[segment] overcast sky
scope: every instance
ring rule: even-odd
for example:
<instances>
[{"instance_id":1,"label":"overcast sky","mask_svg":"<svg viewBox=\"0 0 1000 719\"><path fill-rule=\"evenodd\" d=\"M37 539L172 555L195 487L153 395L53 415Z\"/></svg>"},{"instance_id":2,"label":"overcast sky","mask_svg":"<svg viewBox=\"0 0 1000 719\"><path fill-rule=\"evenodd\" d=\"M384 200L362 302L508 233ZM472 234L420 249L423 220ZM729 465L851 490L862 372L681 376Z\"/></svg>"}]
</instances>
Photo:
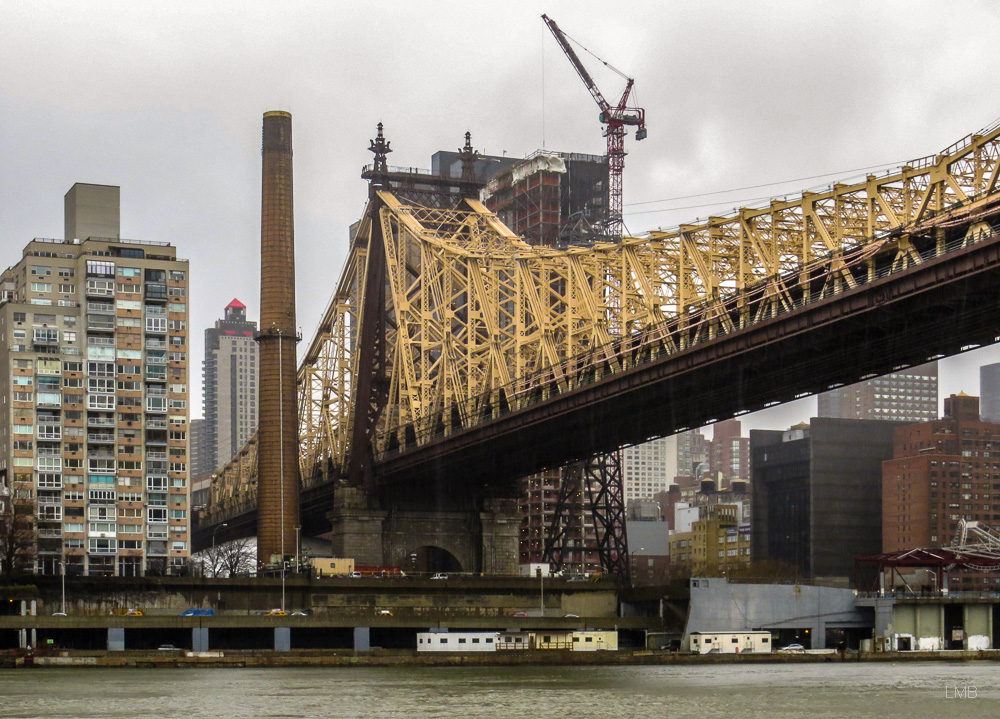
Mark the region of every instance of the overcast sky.
<instances>
[{"instance_id":1,"label":"overcast sky","mask_svg":"<svg viewBox=\"0 0 1000 719\"><path fill-rule=\"evenodd\" d=\"M189 2L0 0L0 263L13 264L32 237L62 238L62 197L75 181L121 186L122 238L169 241L191 262L190 323L192 417L201 415L202 333L237 296L255 320L259 312L260 137L262 112L279 109L293 113L298 321L308 345L333 289L347 249L347 228L363 210L367 189L359 176L376 123L384 122L393 150L390 164L428 168L434 151L459 149L467 129L480 152L524 156L539 148L602 154L605 146L593 101L539 17L545 11L574 39L635 79L636 101L647 111L648 140L627 140L624 194L626 227L636 234L779 196L930 154L999 119L1000 4L988 1L778 2L459 2L411 0L407 2ZM978 391L978 365L1000 360L996 346L942 363L942 394ZM745 427L784 427L811 414L814 399L744 418ZM618 99L624 82L581 52L607 98Z\"/></svg>"}]
</instances>

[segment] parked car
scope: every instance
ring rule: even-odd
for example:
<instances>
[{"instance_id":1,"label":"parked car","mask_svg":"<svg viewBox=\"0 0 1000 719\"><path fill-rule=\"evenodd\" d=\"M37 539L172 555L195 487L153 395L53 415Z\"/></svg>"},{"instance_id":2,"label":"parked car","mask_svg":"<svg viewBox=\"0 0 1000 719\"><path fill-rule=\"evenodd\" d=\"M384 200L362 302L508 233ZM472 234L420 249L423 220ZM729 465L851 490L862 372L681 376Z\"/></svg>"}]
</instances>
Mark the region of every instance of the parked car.
<instances>
[{"instance_id":1,"label":"parked car","mask_svg":"<svg viewBox=\"0 0 1000 719\"><path fill-rule=\"evenodd\" d=\"M210 608L190 608L181 613L181 616L214 616L214 609Z\"/></svg>"},{"instance_id":2,"label":"parked car","mask_svg":"<svg viewBox=\"0 0 1000 719\"><path fill-rule=\"evenodd\" d=\"M134 616L136 617L143 616L143 612L139 609L135 609L129 608L126 613L126 616Z\"/></svg>"},{"instance_id":3,"label":"parked car","mask_svg":"<svg viewBox=\"0 0 1000 719\"><path fill-rule=\"evenodd\" d=\"M359 571L353 571L347 576L350 578L362 578L363 574Z\"/></svg>"},{"instance_id":4,"label":"parked car","mask_svg":"<svg viewBox=\"0 0 1000 719\"><path fill-rule=\"evenodd\" d=\"M433 580L446 580L449 578L447 573L436 573L430 578Z\"/></svg>"},{"instance_id":5,"label":"parked car","mask_svg":"<svg viewBox=\"0 0 1000 719\"><path fill-rule=\"evenodd\" d=\"M800 652L804 652L805 650L804 646L797 643L793 643L780 648L779 651Z\"/></svg>"},{"instance_id":6,"label":"parked car","mask_svg":"<svg viewBox=\"0 0 1000 719\"><path fill-rule=\"evenodd\" d=\"M301 611L294 611L289 615L294 616L307 616L307 612Z\"/></svg>"},{"instance_id":7,"label":"parked car","mask_svg":"<svg viewBox=\"0 0 1000 719\"><path fill-rule=\"evenodd\" d=\"M53 616L66 616L68 615L64 612L56 612L51 615Z\"/></svg>"},{"instance_id":8,"label":"parked car","mask_svg":"<svg viewBox=\"0 0 1000 719\"><path fill-rule=\"evenodd\" d=\"M513 612L508 616L514 617L525 618L530 616L527 612L521 611L515 611L517 612Z\"/></svg>"},{"instance_id":9,"label":"parked car","mask_svg":"<svg viewBox=\"0 0 1000 719\"><path fill-rule=\"evenodd\" d=\"M175 651L180 649L174 645L170 644L161 644L158 648L158 650L163 651Z\"/></svg>"},{"instance_id":10,"label":"parked car","mask_svg":"<svg viewBox=\"0 0 1000 719\"><path fill-rule=\"evenodd\" d=\"M287 613L283 610L279 608L269 610L266 614L266 616L287 616Z\"/></svg>"},{"instance_id":11,"label":"parked car","mask_svg":"<svg viewBox=\"0 0 1000 719\"><path fill-rule=\"evenodd\" d=\"M391 610L387 609L379 609L375 611L378 616L389 616L389 617L393 616L393 612Z\"/></svg>"}]
</instances>

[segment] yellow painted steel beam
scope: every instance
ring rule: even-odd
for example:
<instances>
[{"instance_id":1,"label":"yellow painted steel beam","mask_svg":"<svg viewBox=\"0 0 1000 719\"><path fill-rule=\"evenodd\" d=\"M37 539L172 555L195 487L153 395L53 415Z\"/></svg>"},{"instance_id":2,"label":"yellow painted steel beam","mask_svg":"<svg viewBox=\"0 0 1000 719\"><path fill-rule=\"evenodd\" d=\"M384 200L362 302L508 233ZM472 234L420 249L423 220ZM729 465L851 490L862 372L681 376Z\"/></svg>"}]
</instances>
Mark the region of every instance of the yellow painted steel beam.
<instances>
[{"instance_id":1,"label":"yellow painted steel beam","mask_svg":"<svg viewBox=\"0 0 1000 719\"><path fill-rule=\"evenodd\" d=\"M385 254L387 369L391 392L378 426L376 452L389 451L501 412L503 400L512 408L535 393L566 389L579 372L617 372L631 365L630 343L658 342L657 351L667 352L856 285L862 263L891 243L896 267L921 262L910 233L995 201L1000 193L1000 125L963 139L940 154L915 161L894 172L768 204L646 235L562 250L529 246L477 200L463 200L456 210L407 205L389 191L381 190L361 221L337 287L299 370L302 481L307 482L324 462L336 469L345 467L355 410L354 394L359 328L363 322L364 266L373 237L383 237ZM252 503L256 485L254 440L213 481L212 517Z\"/></svg>"}]
</instances>

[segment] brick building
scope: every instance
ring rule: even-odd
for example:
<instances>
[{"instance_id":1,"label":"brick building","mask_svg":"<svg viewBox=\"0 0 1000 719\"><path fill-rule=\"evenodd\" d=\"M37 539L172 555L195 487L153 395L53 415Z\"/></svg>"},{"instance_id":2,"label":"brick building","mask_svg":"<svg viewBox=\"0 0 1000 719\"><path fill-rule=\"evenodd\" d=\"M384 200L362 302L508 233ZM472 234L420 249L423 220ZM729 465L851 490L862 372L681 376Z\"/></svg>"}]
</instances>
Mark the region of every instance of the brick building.
<instances>
[{"instance_id":1,"label":"brick building","mask_svg":"<svg viewBox=\"0 0 1000 719\"><path fill-rule=\"evenodd\" d=\"M940 419L898 428L895 433L893 458L883 463L882 550L888 552L948 545L957 532L959 520L978 521L995 531L1000 529L1000 425L979 420L979 398L959 393L945 399L945 416ZM954 589L982 589L984 584L994 587L1000 584L1000 573L953 572L950 581Z\"/></svg>"}]
</instances>

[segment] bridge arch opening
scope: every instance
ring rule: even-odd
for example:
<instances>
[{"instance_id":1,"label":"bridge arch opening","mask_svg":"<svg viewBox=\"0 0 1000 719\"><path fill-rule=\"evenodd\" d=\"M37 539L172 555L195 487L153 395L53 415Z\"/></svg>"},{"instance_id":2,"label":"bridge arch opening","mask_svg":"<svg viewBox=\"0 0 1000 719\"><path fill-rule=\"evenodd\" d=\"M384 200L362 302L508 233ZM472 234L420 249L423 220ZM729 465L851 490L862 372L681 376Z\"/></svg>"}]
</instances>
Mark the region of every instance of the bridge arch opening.
<instances>
[{"instance_id":1,"label":"bridge arch opening","mask_svg":"<svg viewBox=\"0 0 1000 719\"><path fill-rule=\"evenodd\" d=\"M463 571L460 561L449 551L437 546L427 545L418 548L409 554L411 571L440 573L455 572Z\"/></svg>"}]
</instances>

